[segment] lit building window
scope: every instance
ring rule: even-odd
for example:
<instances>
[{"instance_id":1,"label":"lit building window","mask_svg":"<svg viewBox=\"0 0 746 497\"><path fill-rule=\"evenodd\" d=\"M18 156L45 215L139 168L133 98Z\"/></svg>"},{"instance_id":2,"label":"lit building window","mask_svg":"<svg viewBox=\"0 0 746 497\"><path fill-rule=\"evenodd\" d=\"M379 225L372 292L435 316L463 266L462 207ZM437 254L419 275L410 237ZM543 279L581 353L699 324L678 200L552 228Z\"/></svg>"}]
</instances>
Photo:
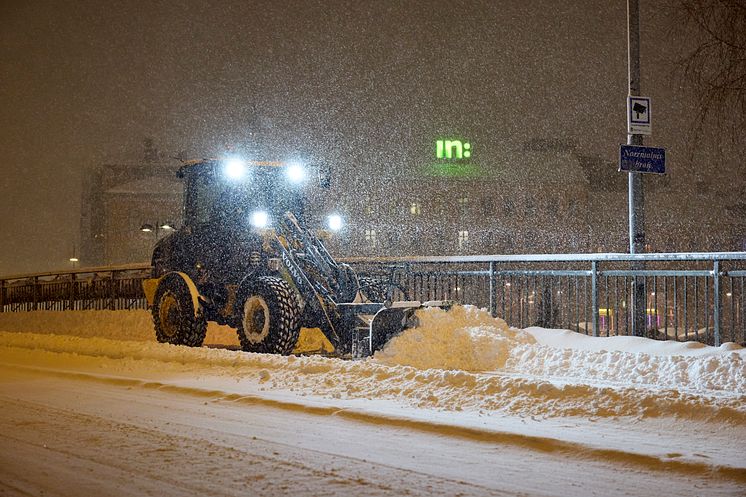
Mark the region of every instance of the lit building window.
<instances>
[{"instance_id":1,"label":"lit building window","mask_svg":"<svg viewBox=\"0 0 746 497\"><path fill-rule=\"evenodd\" d=\"M458 211L461 216L466 216L468 211L469 211L469 198L465 196L463 197L459 197L457 201L458 201Z\"/></svg>"},{"instance_id":2,"label":"lit building window","mask_svg":"<svg viewBox=\"0 0 746 497\"><path fill-rule=\"evenodd\" d=\"M410 205L410 213L413 215L420 215L421 213L421 204L418 202L412 202Z\"/></svg>"},{"instance_id":3,"label":"lit building window","mask_svg":"<svg viewBox=\"0 0 746 497\"><path fill-rule=\"evenodd\" d=\"M458 245L459 249L462 249L466 247L468 243L469 239L469 234L468 230L460 230L458 233Z\"/></svg>"},{"instance_id":4,"label":"lit building window","mask_svg":"<svg viewBox=\"0 0 746 497\"><path fill-rule=\"evenodd\" d=\"M365 237L367 244L371 247L376 247L377 245L376 231L373 229L366 229L365 232Z\"/></svg>"}]
</instances>

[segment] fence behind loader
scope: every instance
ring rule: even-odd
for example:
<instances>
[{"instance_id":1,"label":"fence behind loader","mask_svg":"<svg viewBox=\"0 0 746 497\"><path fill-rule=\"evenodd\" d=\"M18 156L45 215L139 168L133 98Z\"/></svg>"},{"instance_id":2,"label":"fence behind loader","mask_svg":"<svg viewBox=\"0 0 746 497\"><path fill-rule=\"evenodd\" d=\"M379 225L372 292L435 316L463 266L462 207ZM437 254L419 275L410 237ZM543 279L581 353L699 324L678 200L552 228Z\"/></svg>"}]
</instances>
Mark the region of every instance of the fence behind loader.
<instances>
[{"instance_id":1,"label":"fence behind loader","mask_svg":"<svg viewBox=\"0 0 746 497\"><path fill-rule=\"evenodd\" d=\"M359 273L397 282L403 297L414 300L453 300L486 308L515 327L539 326L568 329L595 336L631 335L632 309L631 302L635 284L643 286L645 297L645 329L636 333L653 339L694 340L715 345L728 341L746 344L746 252L717 253L595 254L513 255L357 259L347 260ZM118 310L147 308L140 282L151 274L147 264L132 265L13 276L0 279L0 312L43 310L70 310L103 309Z\"/></svg>"}]
</instances>

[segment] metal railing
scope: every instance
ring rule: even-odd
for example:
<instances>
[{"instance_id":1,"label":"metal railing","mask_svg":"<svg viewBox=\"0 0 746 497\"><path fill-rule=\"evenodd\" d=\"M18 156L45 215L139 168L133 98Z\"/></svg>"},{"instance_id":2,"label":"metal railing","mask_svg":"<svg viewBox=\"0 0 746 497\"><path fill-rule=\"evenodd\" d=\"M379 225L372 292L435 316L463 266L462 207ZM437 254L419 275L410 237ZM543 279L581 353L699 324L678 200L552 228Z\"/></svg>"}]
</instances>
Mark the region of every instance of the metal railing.
<instances>
[{"instance_id":1,"label":"metal railing","mask_svg":"<svg viewBox=\"0 0 746 497\"><path fill-rule=\"evenodd\" d=\"M142 289L142 280L150 275L151 269L146 263L120 266L83 269L60 272L52 272L4 277L0 281L0 312L48 310L118 310L143 309L148 306Z\"/></svg>"},{"instance_id":2,"label":"metal railing","mask_svg":"<svg viewBox=\"0 0 746 497\"><path fill-rule=\"evenodd\" d=\"M377 275L381 280L390 279L405 290L407 298L417 300L451 299L489 309L493 316L499 316L515 327L537 326L568 329L595 336L631 335L634 316L632 306L636 286L643 288L645 328L636 331L635 335L664 340L693 340L715 345L728 341L746 344L746 252L724 253L595 254L571 254L405 258L378 260L355 259L348 261L360 272Z\"/></svg>"},{"instance_id":3,"label":"metal railing","mask_svg":"<svg viewBox=\"0 0 746 497\"><path fill-rule=\"evenodd\" d=\"M693 340L715 345L728 341L746 344L746 252L726 253L591 254L511 255L366 259L359 258L346 260L359 272L397 283L401 289L394 297L425 301L448 299L489 309L493 316L499 316L515 327L537 326L568 329L595 336L632 335L632 304L636 285L644 290L645 330L636 330L636 335L665 340ZM7 277L0 279L0 312L39 310L122 309L142 309L147 307L140 282L151 273L147 264L134 265Z\"/></svg>"}]
</instances>

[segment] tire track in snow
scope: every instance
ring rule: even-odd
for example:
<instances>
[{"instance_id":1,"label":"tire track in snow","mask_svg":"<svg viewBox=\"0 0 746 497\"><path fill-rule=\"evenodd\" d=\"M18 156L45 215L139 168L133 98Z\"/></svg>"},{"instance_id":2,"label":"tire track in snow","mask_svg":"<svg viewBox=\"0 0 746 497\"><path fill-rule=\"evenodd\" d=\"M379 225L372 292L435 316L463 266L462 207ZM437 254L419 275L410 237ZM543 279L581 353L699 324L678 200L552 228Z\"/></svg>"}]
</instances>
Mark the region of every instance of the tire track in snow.
<instances>
[{"instance_id":1,"label":"tire track in snow","mask_svg":"<svg viewBox=\"0 0 746 497\"><path fill-rule=\"evenodd\" d=\"M709 464L699 461L670 459L622 450L592 447L559 439L442 423L366 410L274 399L256 395L239 394L221 390L186 386L164 382L78 371L14 364L3 363L0 367L25 371L40 375L102 383L123 387L162 391L167 393L185 395L250 406L258 405L319 416L335 416L354 421L377 425L396 427L428 433L488 443L513 446L545 453L570 457L579 460L593 461L604 460L624 466L666 472L674 471L683 475L717 476L746 484L746 472L743 468Z\"/></svg>"}]
</instances>

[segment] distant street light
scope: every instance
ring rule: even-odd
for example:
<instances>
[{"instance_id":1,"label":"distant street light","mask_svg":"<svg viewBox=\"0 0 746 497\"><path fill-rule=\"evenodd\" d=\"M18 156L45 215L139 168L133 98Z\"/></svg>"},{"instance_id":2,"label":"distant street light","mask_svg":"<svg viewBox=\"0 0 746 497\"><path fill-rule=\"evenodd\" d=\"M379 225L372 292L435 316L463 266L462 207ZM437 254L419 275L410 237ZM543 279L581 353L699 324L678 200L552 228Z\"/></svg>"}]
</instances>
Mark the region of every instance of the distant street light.
<instances>
[{"instance_id":1,"label":"distant street light","mask_svg":"<svg viewBox=\"0 0 746 497\"><path fill-rule=\"evenodd\" d=\"M72 268L74 268L78 267L79 259L77 253L78 255L76 244L73 244L72 249L72 254L70 258L69 257L69 261L71 264Z\"/></svg>"},{"instance_id":2,"label":"distant street light","mask_svg":"<svg viewBox=\"0 0 746 497\"><path fill-rule=\"evenodd\" d=\"M146 233L154 232L155 234L156 242L159 239L161 231L169 232L174 230L173 223L169 222L159 222L155 223L145 223L141 225L140 230Z\"/></svg>"}]
</instances>

